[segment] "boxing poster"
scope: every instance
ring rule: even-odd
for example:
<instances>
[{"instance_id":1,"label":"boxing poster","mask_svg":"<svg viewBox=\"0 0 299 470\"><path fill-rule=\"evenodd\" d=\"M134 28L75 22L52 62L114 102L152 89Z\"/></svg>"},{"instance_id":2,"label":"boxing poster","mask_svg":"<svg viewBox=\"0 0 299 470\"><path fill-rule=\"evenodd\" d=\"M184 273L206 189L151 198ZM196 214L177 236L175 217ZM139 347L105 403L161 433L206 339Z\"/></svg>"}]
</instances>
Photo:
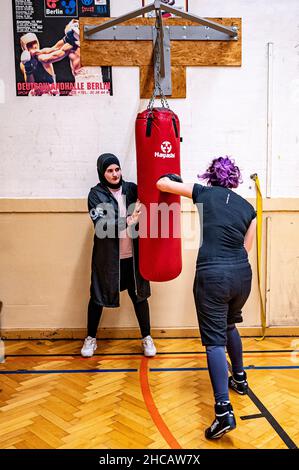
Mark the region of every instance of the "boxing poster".
<instances>
[{"instance_id":1,"label":"boxing poster","mask_svg":"<svg viewBox=\"0 0 299 470\"><path fill-rule=\"evenodd\" d=\"M79 18L84 16L101 17L110 17L110 0L12 0L14 27L16 84L16 96L41 96L45 95L58 96L99 95L112 95L112 74L111 67L82 67L80 59L80 41Z\"/></svg>"}]
</instances>

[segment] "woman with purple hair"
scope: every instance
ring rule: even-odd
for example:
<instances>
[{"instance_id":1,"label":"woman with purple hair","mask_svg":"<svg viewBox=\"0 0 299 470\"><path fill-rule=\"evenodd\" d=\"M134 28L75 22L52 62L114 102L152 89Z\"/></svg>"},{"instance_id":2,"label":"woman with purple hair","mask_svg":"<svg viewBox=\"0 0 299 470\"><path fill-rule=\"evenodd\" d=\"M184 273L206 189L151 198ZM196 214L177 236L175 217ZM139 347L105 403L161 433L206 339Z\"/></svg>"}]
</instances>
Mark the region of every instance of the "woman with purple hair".
<instances>
[{"instance_id":1,"label":"woman with purple hair","mask_svg":"<svg viewBox=\"0 0 299 470\"><path fill-rule=\"evenodd\" d=\"M205 173L198 178L208 181L207 185L178 183L178 174L160 178L157 183L157 188L161 191L192 198L200 213L203 242L198 253L194 286L194 295L202 343L206 347L208 367L215 398L215 420L205 432L206 438L211 439L219 438L236 427L236 423L229 397L229 387L241 395L247 394L248 388L247 378L243 365L242 342L235 323L242 322L242 309L250 293L252 276L251 267L248 261L248 254L253 242L256 226L256 213L252 205L232 190L242 182L240 170L228 156L214 159ZM232 374L228 379L228 368L225 351L225 345L232 364Z\"/></svg>"}]
</instances>

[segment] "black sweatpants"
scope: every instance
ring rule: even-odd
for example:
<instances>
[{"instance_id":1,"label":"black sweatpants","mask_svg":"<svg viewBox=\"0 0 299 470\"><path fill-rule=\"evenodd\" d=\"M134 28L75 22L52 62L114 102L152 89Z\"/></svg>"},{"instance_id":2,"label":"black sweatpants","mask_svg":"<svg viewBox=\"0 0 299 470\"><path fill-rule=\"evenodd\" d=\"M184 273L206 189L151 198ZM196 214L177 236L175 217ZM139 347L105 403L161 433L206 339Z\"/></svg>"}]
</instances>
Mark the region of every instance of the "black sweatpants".
<instances>
[{"instance_id":1,"label":"black sweatpants","mask_svg":"<svg viewBox=\"0 0 299 470\"><path fill-rule=\"evenodd\" d=\"M142 337L150 336L150 324L149 307L147 299L137 302L137 298L135 290L135 283L133 267L133 258L131 257L120 261L120 291L127 290L133 304L135 312L139 325ZM103 310L103 306L100 306L93 302L91 297L88 307L88 336L96 337L97 331Z\"/></svg>"}]
</instances>

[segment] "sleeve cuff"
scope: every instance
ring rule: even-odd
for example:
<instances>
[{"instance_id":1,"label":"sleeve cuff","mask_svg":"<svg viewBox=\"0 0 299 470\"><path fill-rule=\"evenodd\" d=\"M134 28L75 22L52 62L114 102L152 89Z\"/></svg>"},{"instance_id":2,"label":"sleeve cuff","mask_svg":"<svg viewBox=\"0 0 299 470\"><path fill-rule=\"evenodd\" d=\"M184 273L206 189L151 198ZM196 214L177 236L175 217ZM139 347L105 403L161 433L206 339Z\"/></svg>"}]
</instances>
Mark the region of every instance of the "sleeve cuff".
<instances>
[{"instance_id":1,"label":"sleeve cuff","mask_svg":"<svg viewBox=\"0 0 299 470\"><path fill-rule=\"evenodd\" d=\"M199 190L198 192L198 187L201 185L195 184L194 184L192 192L192 198L194 205L197 201L197 197Z\"/></svg>"}]
</instances>

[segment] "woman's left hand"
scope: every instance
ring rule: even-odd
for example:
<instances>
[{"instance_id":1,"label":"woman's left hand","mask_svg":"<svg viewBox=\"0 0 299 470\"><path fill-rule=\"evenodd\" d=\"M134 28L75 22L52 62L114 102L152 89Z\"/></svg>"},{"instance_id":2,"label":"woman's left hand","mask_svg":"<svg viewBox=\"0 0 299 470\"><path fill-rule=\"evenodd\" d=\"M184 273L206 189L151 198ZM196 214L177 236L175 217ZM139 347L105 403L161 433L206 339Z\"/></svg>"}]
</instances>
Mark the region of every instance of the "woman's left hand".
<instances>
[{"instance_id":1,"label":"woman's left hand","mask_svg":"<svg viewBox=\"0 0 299 470\"><path fill-rule=\"evenodd\" d=\"M127 218L127 223L129 226L138 223L140 214L141 214L141 204L139 200L140 199L137 199L133 213L129 216Z\"/></svg>"}]
</instances>

